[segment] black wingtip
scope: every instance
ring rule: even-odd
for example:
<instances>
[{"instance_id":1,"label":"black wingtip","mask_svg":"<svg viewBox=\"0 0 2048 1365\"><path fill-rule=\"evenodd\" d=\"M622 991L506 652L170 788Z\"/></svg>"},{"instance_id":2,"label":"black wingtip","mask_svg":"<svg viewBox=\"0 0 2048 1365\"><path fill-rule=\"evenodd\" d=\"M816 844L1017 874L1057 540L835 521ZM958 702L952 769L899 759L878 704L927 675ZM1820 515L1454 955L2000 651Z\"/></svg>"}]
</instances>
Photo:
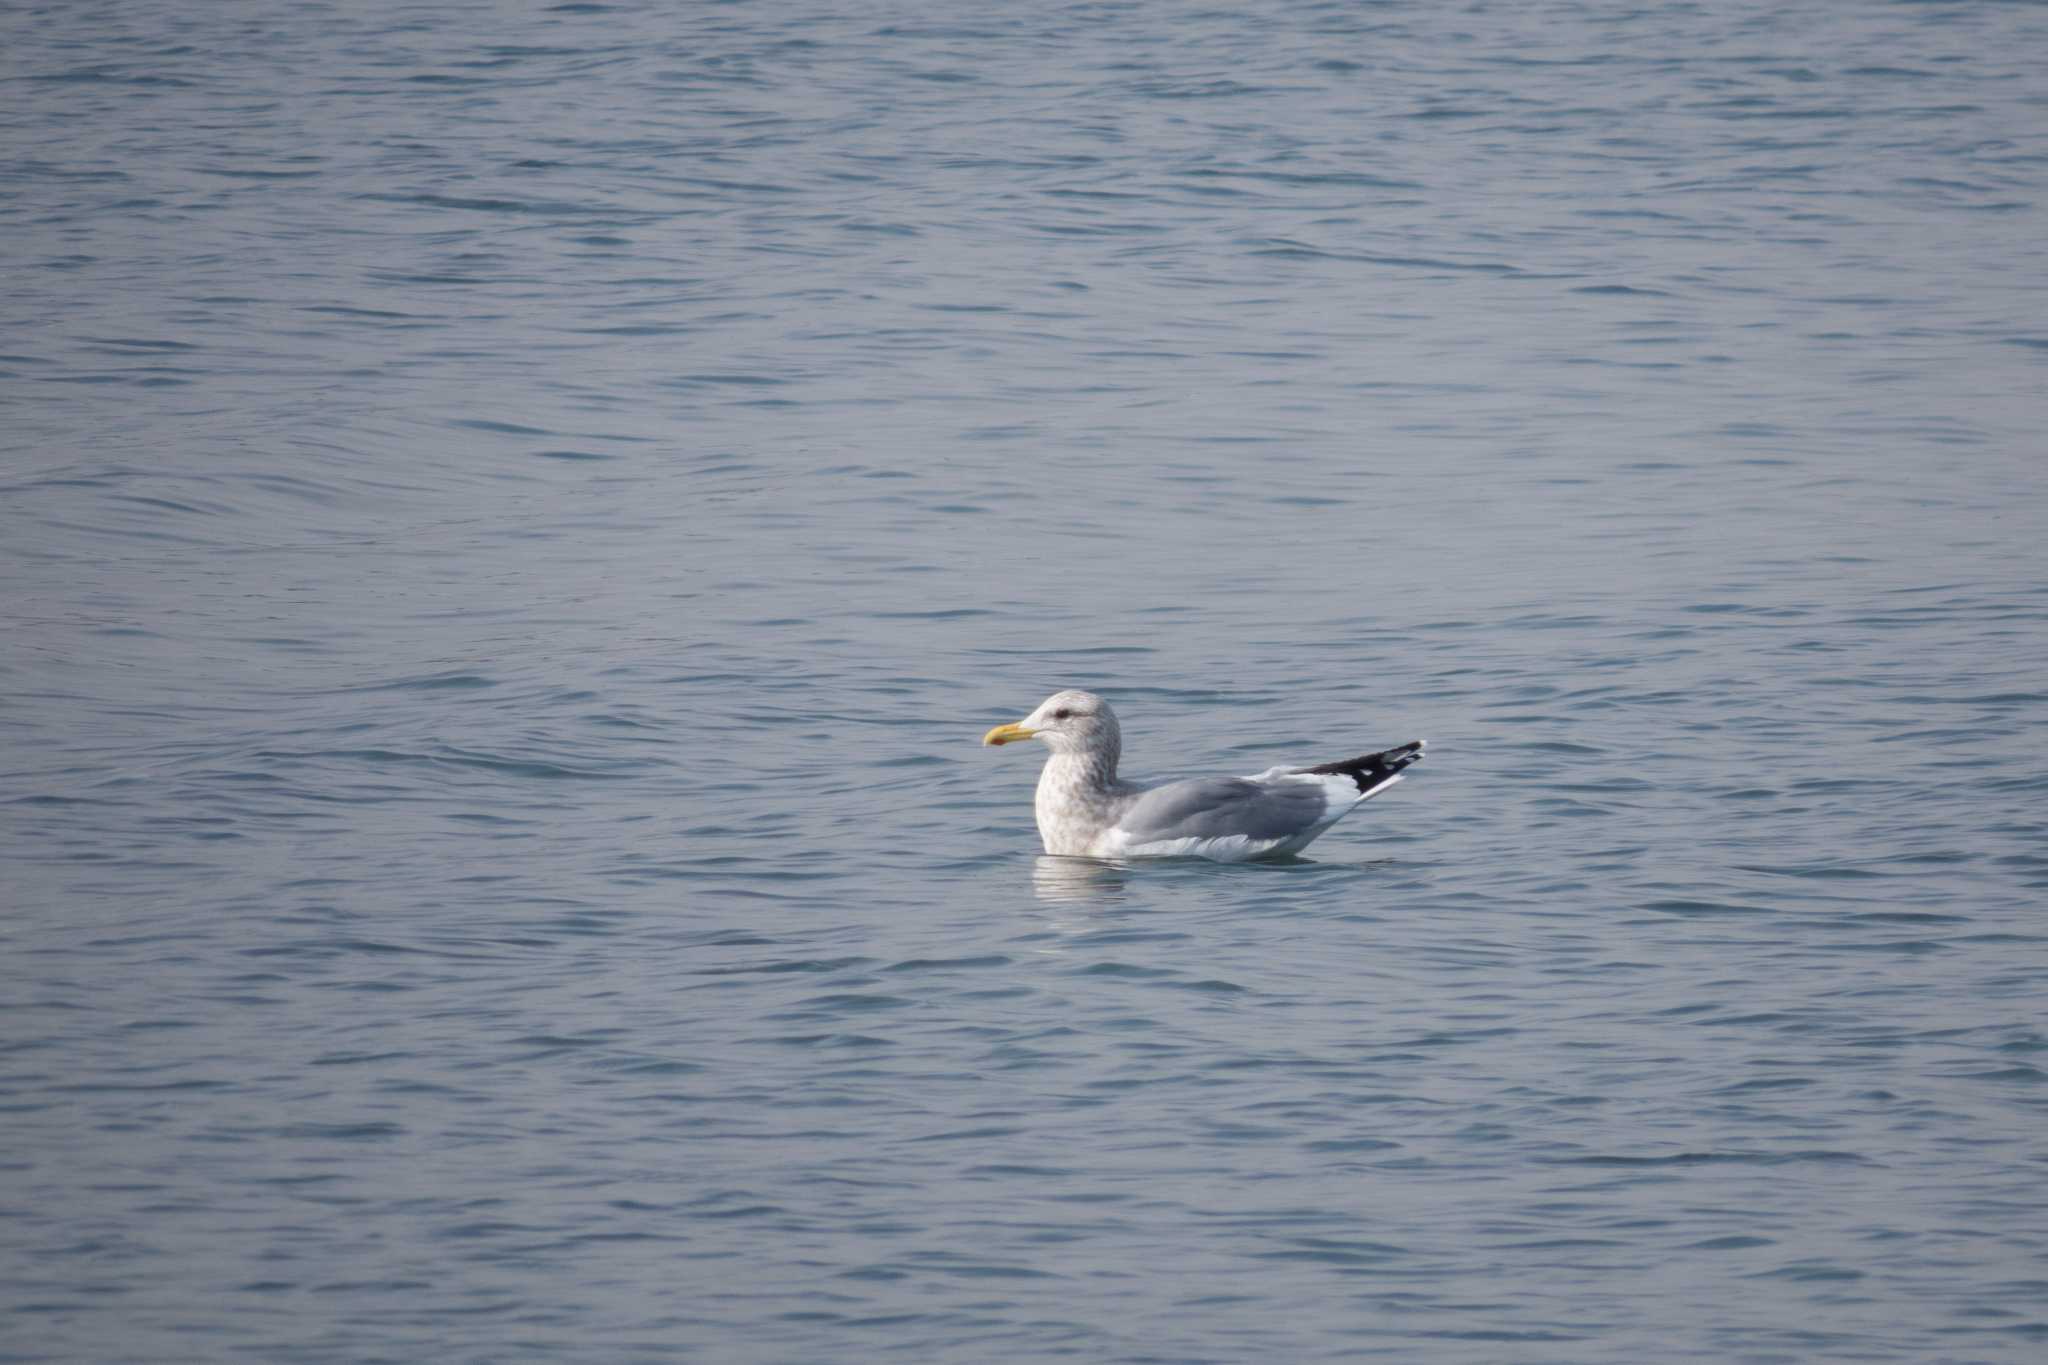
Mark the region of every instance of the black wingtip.
<instances>
[{"instance_id":1,"label":"black wingtip","mask_svg":"<svg viewBox=\"0 0 2048 1365\"><path fill-rule=\"evenodd\" d=\"M1381 752L1299 770L1303 773L1317 775L1342 775L1352 778L1361 794L1368 794L1387 784L1404 769L1421 760L1426 747L1426 741L1416 740Z\"/></svg>"}]
</instances>

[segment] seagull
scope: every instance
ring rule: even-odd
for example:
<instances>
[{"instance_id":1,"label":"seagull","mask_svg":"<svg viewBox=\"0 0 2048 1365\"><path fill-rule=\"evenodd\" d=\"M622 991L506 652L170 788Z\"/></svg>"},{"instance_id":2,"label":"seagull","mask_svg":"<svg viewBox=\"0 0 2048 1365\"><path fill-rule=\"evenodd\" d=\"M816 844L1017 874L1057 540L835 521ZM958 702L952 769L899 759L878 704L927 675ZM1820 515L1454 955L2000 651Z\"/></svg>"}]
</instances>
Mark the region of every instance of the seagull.
<instances>
[{"instance_id":1,"label":"seagull","mask_svg":"<svg viewBox=\"0 0 2048 1365\"><path fill-rule=\"evenodd\" d=\"M1064 690L1049 697L1022 721L996 726L982 738L987 747L1037 738L1051 750L1037 785L1035 818L1046 854L1106 858L1194 856L1224 862L1283 857L1298 852L1360 803L1402 780L1401 771L1423 758L1426 741L1417 740L1377 753L1302 769L1276 767L1251 776L1194 778L1153 786L1118 779L1121 729L1107 701L1085 690Z\"/></svg>"}]
</instances>

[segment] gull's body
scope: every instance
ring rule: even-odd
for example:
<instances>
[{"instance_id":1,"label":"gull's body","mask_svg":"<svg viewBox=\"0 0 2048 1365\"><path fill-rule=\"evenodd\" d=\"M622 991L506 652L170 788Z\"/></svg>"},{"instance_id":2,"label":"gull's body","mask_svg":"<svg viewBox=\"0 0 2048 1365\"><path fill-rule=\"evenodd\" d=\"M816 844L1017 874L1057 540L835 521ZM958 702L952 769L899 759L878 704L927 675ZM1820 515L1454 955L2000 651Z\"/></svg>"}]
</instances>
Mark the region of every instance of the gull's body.
<instances>
[{"instance_id":1,"label":"gull's body","mask_svg":"<svg viewBox=\"0 0 2048 1365\"><path fill-rule=\"evenodd\" d=\"M1299 851L1360 803L1401 780L1400 771L1423 757L1423 740L1375 754L1305 769L1273 768L1253 776L1188 779L1150 787L1118 778L1121 732L1110 706L1092 693L1071 690L1053 695L1022 721L992 729L983 739L990 746L1036 737L1052 749L1038 783L1035 806L1038 829L1047 854L1105 858L1195 856L1230 862L1288 855Z\"/></svg>"}]
</instances>

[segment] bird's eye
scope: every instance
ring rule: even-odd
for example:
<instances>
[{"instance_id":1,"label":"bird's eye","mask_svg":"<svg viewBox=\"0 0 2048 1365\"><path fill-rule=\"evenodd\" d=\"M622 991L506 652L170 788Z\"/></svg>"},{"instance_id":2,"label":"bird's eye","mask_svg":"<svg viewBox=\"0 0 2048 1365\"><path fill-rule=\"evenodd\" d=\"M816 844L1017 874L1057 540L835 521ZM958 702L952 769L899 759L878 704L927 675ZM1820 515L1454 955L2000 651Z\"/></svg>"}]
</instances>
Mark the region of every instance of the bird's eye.
<instances>
[{"instance_id":1,"label":"bird's eye","mask_svg":"<svg viewBox=\"0 0 2048 1365\"><path fill-rule=\"evenodd\" d=\"M1064 720L1070 718L1073 713L1069 708L1062 708L1054 711L1054 720Z\"/></svg>"}]
</instances>

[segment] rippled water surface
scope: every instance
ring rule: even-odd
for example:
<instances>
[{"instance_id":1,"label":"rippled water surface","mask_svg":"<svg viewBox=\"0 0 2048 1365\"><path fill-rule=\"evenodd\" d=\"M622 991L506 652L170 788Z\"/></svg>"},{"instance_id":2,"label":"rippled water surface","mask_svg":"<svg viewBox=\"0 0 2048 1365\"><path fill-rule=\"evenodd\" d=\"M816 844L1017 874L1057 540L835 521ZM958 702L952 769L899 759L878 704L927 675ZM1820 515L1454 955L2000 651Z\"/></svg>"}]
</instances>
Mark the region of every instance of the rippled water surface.
<instances>
[{"instance_id":1,"label":"rippled water surface","mask_svg":"<svg viewBox=\"0 0 2048 1365\"><path fill-rule=\"evenodd\" d=\"M2048 403L2048 10L2024 4L1423 5L114 4L0 9L0 1114L0 1355L10 1360L1403 1361L2037 1361L2048 1346L2048 744ZM1430 738L1430 761L1289 865L1102 865L1036 856L1033 752L975 741L1066 684L1113 698L1136 776L1252 770Z\"/></svg>"}]
</instances>

